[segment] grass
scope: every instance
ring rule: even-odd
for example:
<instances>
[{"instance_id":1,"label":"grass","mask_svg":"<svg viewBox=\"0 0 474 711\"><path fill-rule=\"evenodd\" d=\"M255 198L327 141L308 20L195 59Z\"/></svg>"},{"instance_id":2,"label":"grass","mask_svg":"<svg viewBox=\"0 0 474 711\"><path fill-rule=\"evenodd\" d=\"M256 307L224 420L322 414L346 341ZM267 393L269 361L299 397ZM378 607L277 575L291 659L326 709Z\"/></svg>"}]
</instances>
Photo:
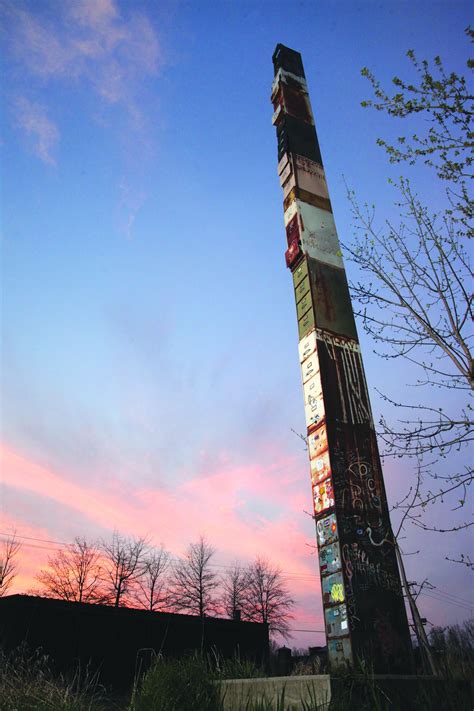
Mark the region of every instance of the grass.
<instances>
[{"instance_id":1,"label":"grass","mask_svg":"<svg viewBox=\"0 0 474 711\"><path fill-rule=\"evenodd\" d=\"M0 711L103 711L115 708L106 697L105 690L97 683L97 678L88 674L86 669L83 673L79 668L71 678L54 674L51 669L48 658L39 651L29 652L25 647L21 647L9 656L0 649Z\"/></svg>"},{"instance_id":2,"label":"grass","mask_svg":"<svg viewBox=\"0 0 474 711\"><path fill-rule=\"evenodd\" d=\"M179 659L167 659L158 657L143 677L137 681L130 697L117 701L85 670L78 670L70 677L54 674L47 657L38 651L31 653L25 647L8 656L0 650L0 711L223 711L225 698L218 681L228 678L248 678L264 675L253 665L241 659L224 660L215 655L208 657L195 655ZM299 707L303 711L420 711L463 711L472 707L450 679L421 685L413 699L402 701L397 686L384 688L366 671L360 669L357 675L348 673L338 678L337 692L329 704L318 704L314 687L308 682L305 696ZM284 687L275 702L263 695L243 701L232 711L293 711L293 707L286 701Z\"/></svg>"}]
</instances>

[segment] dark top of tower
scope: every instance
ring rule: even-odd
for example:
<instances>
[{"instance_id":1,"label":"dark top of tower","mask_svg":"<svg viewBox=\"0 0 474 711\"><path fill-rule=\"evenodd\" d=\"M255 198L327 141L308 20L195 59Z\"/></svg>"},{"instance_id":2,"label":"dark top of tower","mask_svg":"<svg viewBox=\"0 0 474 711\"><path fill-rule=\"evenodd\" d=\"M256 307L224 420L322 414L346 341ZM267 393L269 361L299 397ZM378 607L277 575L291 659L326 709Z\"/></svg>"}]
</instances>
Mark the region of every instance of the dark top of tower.
<instances>
[{"instance_id":1,"label":"dark top of tower","mask_svg":"<svg viewBox=\"0 0 474 711\"><path fill-rule=\"evenodd\" d=\"M274 69L275 76L280 68L295 75L305 78L301 54L298 52L279 43L276 48L272 58Z\"/></svg>"}]
</instances>

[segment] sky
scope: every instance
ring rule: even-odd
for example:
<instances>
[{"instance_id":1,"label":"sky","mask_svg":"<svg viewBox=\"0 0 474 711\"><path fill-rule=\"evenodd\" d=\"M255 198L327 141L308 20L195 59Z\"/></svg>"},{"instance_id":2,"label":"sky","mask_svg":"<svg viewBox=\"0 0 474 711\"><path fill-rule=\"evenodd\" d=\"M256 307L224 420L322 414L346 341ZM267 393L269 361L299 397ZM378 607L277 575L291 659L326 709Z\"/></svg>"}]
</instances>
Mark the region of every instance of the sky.
<instances>
[{"instance_id":1,"label":"sky","mask_svg":"<svg viewBox=\"0 0 474 711\"><path fill-rule=\"evenodd\" d=\"M294 433L305 429L297 349L297 329L291 278L284 261L285 237L270 94L273 50L279 42L302 52L338 232L342 242L353 233L346 184L388 217L396 214L394 191L387 180L398 175L376 143L377 136L395 137L401 129L392 120L359 105L372 94L360 71L366 65L385 86L395 74L409 75L408 48L429 59L440 53L449 69L462 72L469 47L462 31L469 24L470 2L429 1L210 2L89 0L1 1L5 110L2 117L2 404L1 537L15 530L23 542L14 592L26 592L58 543L69 543L77 536L109 539L114 529L131 536L144 536L178 556L202 534L216 548L215 569L221 572L237 558L245 565L261 554L279 566L296 601L294 631L293 646L323 644L320 588L311 505L309 466L303 443ZM436 625L466 620L473 595L469 569L444 560L469 551L470 537L427 534L412 526L404 540L406 559L409 580L429 579L436 589L420 596L421 613ZM394 362L388 371L358 326L376 421L385 407L376 390L393 386L398 394L410 377L406 364ZM405 494L414 476L410 462L387 461L384 474L390 504ZM419 169L412 169L423 197L436 203L440 187ZM349 279L356 277L353 266L345 260Z\"/></svg>"}]
</instances>

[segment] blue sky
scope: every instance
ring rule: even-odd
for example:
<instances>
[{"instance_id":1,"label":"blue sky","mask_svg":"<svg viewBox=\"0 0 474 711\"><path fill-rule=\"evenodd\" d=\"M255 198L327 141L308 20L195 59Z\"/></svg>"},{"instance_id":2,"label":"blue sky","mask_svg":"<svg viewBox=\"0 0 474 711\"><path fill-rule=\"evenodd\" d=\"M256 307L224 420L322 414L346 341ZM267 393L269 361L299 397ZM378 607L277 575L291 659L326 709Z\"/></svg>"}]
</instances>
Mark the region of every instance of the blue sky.
<instances>
[{"instance_id":1,"label":"blue sky","mask_svg":"<svg viewBox=\"0 0 474 711\"><path fill-rule=\"evenodd\" d=\"M203 531L214 542L222 565L239 555L247 561L261 552L285 568L300 602L300 620L321 621L316 563L304 543L313 541L313 523L302 511L310 508L310 477L305 451L291 430L304 431L304 415L297 356L297 333L290 274L284 264L285 238L270 95L273 50L279 41L302 53L339 235L343 242L353 232L344 178L363 200L376 203L382 217L396 215L388 179L399 174L375 143L377 136L394 137L408 128L359 105L372 94L360 70L367 65L385 86L395 74L409 74L405 52L412 47L421 58L440 54L449 68L462 73L468 48L463 32L470 19L468 2L113 2L44 2L2 2L4 83L2 230L3 439L7 452L2 491L3 530L15 527L19 534L68 542L76 535L107 536L115 525L132 535L146 533L178 554ZM414 579L427 576L442 589L470 599L468 571L441 560L467 547L467 535L456 541L412 534L409 546L424 549L423 558L409 559ZM364 359L376 416L382 409L374 389L387 384L387 373L361 332ZM386 471L388 494L400 495L410 478L409 464L388 463ZM467 610L426 599L429 614L440 622L464 619ZM411 170L421 195L435 204L442 193L421 169ZM25 562L24 581L45 561L36 549ZM400 388L409 377L403 364L394 364L390 379ZM192 515L172 513L194 500L200 503ZM102 500L112 499L117 514L101 515ZM142 497L160 501L160 513L144 506Z\"/></svg>"}]
</instances>

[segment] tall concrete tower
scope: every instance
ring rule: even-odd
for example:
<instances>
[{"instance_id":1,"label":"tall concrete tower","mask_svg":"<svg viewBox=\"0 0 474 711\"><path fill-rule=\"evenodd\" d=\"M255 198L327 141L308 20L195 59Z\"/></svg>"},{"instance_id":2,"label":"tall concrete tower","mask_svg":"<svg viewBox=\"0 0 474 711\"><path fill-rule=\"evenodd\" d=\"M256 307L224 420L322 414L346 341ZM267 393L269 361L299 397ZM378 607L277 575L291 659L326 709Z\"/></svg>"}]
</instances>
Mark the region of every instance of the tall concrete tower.
<instances>
[{"instance_id":1,"label":"tall concrete tower","mask_svg":"<svg viewBox=\"0 0 474 711\"><path fill-rule=\"evenodd\" d=\"M278 146L278 171L284 199L284 219L288 249L285 256L293 278L299 337L299 355L303 388L313 498L326 634L331 668L354 665L362 658L375 673L402 673L411 671L411 643L374 426L347 280L335 225L300 53L278 44L273 57L274 75L271 98L274 108L273 123L276 127Z\"/></svg>"}]
</instances>

